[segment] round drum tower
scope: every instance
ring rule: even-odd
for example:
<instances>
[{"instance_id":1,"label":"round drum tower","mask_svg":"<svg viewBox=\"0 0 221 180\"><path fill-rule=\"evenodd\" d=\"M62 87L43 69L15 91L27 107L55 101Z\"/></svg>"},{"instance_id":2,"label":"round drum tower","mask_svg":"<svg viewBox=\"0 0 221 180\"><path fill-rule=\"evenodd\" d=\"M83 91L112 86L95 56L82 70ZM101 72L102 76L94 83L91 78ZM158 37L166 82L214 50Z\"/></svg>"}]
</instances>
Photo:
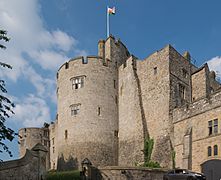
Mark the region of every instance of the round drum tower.
<instances>
[{"instance_id":1,"label":"round drum tower","mask_svg":"<svg viewBox=\"0 0 221 180\"><path fill-rule=\"evenodd\" d=\"M117 69L114 63L105 64L102 57L91 56L85 59L81 57L73 59L62 65L57 74L58 119L58 134L57 138L58 146L58 170L60 165L65 168L64 163L79 168L83 159L88 158L94 166L99 166L116 165L117 163L118 118L117 103L118 103L117 94Z\"/></svg>"}]
</instances>

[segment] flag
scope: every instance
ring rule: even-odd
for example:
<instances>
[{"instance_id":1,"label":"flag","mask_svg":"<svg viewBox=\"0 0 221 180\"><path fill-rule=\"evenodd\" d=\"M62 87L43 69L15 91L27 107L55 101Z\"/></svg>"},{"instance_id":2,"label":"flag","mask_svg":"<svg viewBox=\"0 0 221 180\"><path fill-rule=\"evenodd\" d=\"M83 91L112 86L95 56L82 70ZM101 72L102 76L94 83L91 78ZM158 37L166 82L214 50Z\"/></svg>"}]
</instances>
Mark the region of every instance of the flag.
<instances>
[{"instance_id":1,"label":"flag","mask_svg":"<svg viewBox=\"0 0 221 180\"><path fill-rule=\"evenodd\" d=\"M108 14L116 15L115 14L115 7L111 8L108 7Z\"/></svg>"}]
</instances>

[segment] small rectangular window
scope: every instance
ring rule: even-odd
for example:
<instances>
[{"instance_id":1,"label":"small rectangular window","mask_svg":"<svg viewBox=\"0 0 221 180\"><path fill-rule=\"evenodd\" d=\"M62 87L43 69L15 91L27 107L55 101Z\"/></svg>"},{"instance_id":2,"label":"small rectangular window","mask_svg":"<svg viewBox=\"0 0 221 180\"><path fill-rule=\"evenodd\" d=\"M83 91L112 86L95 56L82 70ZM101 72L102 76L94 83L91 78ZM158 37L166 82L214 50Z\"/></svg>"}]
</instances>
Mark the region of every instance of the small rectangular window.
<instances>
[{"instance_id":1,"label":"small rectangular window","mask_svg":"<svg viewBox=\"0 0 221 180\"><path fill-rule=\"evenodd\" d=\"M218 146L216 145L214 145L214 156L217 156L218 154Z\"/></svg>"},{"instance_id":2,"label":"small rectangular window","mask_svg":"<svg viewBox=\"0 0 221 180\"><path fill-rule=\"evenodd\" d=\"M71 108L71 116L75 116L75 115L79 114L80 110L80 105L82 104L74 104L70 106Z\"/></svg>"},{"instance_id":3,"label":"small rectangular window","mask_svg":"<svg viewBox=\"0 0 221 180\"><path fill-rule=\"evenodd\" d=\"M210 135L213 133L212 128L213 130L212 125L212 120L208 122L208 126L209 134Z\"/></svg>"},{"instance_id":4,"label":"small rectangular window","mask_svg":"<svg viewBox=\"0 0 221 180\"><path fill-rule=\"evenodd\" d=\"M179 95L182 101L183 100L185 99L185 86L181 84L179 84Z\"/></svg>"},{"instance_id":5,"label":"small rectangular window","mask_svg":"<svg viewBox=\"0 0 221 180\"><path fill-rule=\"evenodd\" d=\"M158 74L157 73L157 67L154 67L154 75Z\"/></svg>"},{"instance_id":6,"label":"small rectangular window","mask_svg":"<svg viewBox=\"0 0 221 180\"><path fill-rule=\"evenodd\" d=\"M47 137L48 137L48 131L46 130L44 130L44 136Z\"/></svg>"},{"instance_id":7,"label":"small rectangular window","mask_svg":"<svg viewBox=\"0 0 221 180\"><path fill-rule=\"evenodd\" d=\"M52 145L54 145L54 138L52 138Z\"/></svg>"},{"instance_id":8,"label":"small rectangular window","mask_svg":"<svg viewBox=\"0 0 221 180\"><path fill-rule=\"evenodd\" d=\"M55 147L53 147L52 150L53 153L55 153Z\"/></svg>"},{"instance_id":9,"label":"small rectangular window","mask_svg":"<svg viewBox=\"0 0 221 180\"><path fill-rule=\"evenodd\" d=\"M215 119L214 122L213 126L214 128L214 134L217 134L218 132L218 119Z\"/></svg>"},{"instance_id":10,"label":"small rectangular window","mask_svg":"<svg viewBox=\"0 0 221 180\"><path fill-rule=\"evenodd\" d=\"M183 78L187 78L188 77L188 73L187 70L183 69L182 70Z\"/></svg>"},{"instance_id":11,"label":"small rectangular window","mask_svg":"<svg viewBox=\"0 0 221 180\"><path fill-rule=\"evenodd\" d=\"M212 149L210 145L208 148L208 156L209 158L212 154Z\"/></svg>"},{"instance_id":12,"label":"small rectangular window","mask_svg":"<svg viewBox=\"0 0 221 180\"><path fill-rule=\"evenodd\" d=\"M114 132L114 136L117 137L118 137L118 131L116 129Z\"/></svg>"},{"instance_id":13,"label":"small rectangular window","mask_svg":"<svg viewBox=\"0 0 221 180\"><path fill-rule=\"evenodd\" d=\"M47 140L44 140L44 146L47 146Z\"/></svg>"}]
</instances>

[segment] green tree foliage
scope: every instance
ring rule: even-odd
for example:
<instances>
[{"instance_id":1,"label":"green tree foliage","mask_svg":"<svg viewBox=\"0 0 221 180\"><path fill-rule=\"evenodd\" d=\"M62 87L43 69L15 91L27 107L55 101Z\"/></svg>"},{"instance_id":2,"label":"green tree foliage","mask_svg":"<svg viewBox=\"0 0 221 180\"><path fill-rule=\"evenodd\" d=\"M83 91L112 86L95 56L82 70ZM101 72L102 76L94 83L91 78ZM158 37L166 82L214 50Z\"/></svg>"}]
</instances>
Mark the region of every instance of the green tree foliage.
<instances>
[{"instance_id":1,"label":"green tree foliage","mask_svg":"<svg viewBox=\"0 0 221 180\"><path fill-rule=\"evenodd\" d=\"M6 140L12 141L17 134L10 128L6 127L5 123L7 118L9 118L11 114L14 114L13 110L14 106L14 105L10 100L10 99L6 97L7 90L6 89L4 80L0 78L0 153L3 153L3 151L7 152L10 156L11 158L12 156L12 154L8 147L5 143L5 139ZM1 43L3 41L8 42L9 40L9 38L7 36L7 32L3 30L0 30L0 39ZM7 68L11 69L13 68L9 65L3 62L0 62L0 67L3 68ZM7 47L0 43L0 49L7 49L5 48Z\"/></svg>"}]
</instances>

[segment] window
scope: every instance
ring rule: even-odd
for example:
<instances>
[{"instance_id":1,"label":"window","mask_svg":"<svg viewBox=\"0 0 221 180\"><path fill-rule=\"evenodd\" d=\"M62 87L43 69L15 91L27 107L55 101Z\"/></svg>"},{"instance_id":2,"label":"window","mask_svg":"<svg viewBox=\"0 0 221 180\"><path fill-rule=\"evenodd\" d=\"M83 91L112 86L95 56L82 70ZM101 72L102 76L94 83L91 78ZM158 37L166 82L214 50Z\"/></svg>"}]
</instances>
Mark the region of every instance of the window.
<instances>
[{"instance_id":1,"label":"window","mask_svg":"<svg viewBox=\"0 0 221 180\"><path fill-rule=\"evenodd\" d=\"M210 145L208 148L208 156L209 158L212 154L212 149Z\"/></svg>"},{"instance_id":2,"label":"window","mask_svg":"<svg viewBox=\"0 0 221 180\"><path fill-rule=\"evenodd\" d=\"M46 130L44 130L44 136L47 137L48 137L48 131Z\"/></svg>"},{"instance_id":3,"label":"window","mask_svg":"<svg viewBox=\"0 0 221 180\"><path fill-rule=\"evenodd\" d=\"M183 78L187 78L188 77L188 73L187 70L183 69L182 68L182 72Z\"/></svg>"},{"instance_id":4,"label":"window","mask_svg":"<svg viewBox=\"0 0 221 180\"><path fill-rule=\"evenodd\" d=\"M118 131L116 129L114 132L114 136L117 137L118 137Z\"/></svg>"},{"instance_id":5,"label":"window","mask_svg":"<svg viewBox=\"0 0 221 180\"><path fill-rule=\"evenodd\" d=\"M75 115L79 114L80 110L80 105L82 104L74 104L70 106L71 110L71 116L75 116Z\"/></svg>"},{"instance_id":6,"label":"window","mask_svg":"<svg viewBox=\"0 0 221 180\"><path fill-rule=\"evenodd\" d=\"M101 114L101 107L98 107L98 116L102 115Z\"/></svg>"},{"instance_id":7,"label":"window","mask_svg":"<svg viewBox=\"0 0 221 180\"><path fill-rule=\"evenodd\" d=\"M77 89L82 88L84 84L84 80L85 76L77 76L79 77L75 77L71 79L72 83L72 89Z\"/></svg>"},{"instance_id":8,"label":"window","mask_svg":"<svg viewBox=\"0 0 221 180\"><path fill-rule=\"evenodd\" d=\"M69 138L68 137L68 132L69 131L65 130L65 139Z\"/></svg>"},{"instance_id":9,"label":"window","mask_svg":"<svg viewBox=\"0 0 221 180\"><path fill-rule=\"evenodd\" d=\"M214 124L214 134L217 134L218 132L218 119L215 119L214 122L213 126Z\"/></svg>"},{"instance_id":10,"label":"window","mask_svg":"<svg viewBox=\"0 0 221 180\"><path fill-rule=\"evenodd\" d=\"M218 133L218 119L216 119L208 121L208 127L209 135L216 134Z\"/></svg>"},{"instance_id":11,"label":"window","mask_svg":"<svg viewBox=\"0 0 221 180\"><path fill-rule=\"evenodd\" d=\"M55 153L55 147L53 147L52 150L53 153Z\"/></svg>"},{"instance_id":12,"label":"window","mask_svg":"<svg viewBox=\"0 0 221 180\"><path fill-rule=\"evenodd\" d=\"M218 154L218 146L216 145L214 145L214 156L217 156Z\"/></svg>"},{"instance_id":13,"label":"window","mask_svg":"<svg viewBox=\"0 0 221 180\"><path fill-rule=\"evenodd\" d=\"M185 86L184 86L181 84L179 84L179 95L182 101L183 100L185 99Z\"/></svg>"},{"instance_id":14,"label":"window","mask_svg":"<svg viewBox=\"0 0 221 180\"><path fill-rule=\"evenodd\" d=\"M52 138L52 145L54 145L54 138Z\"/></svg>"},{"instance_id":15,"label":"window","mask_svg":"<svg viewBox=\"0 0 221 180\"><path fill-rule=\"evenodd\" d=\"M47 140L44 140L44 146L47 146Z\"/></svg>"},{"instance_id":16,"label":"window","mask_svg":"<svg viewBox=\"0 0 221 180\"><path fill-rule=\"evenodd\" d=\"M209 135L213 134L212 133L212 120L208 122L208 125Z\"/></svg>"},{"instance_id":17,"label":"window","mask_svg":"<svg viewBox=\"0 0 221 180\"><path fill-rule=\"evenodd\" d=\"M154 75L158 74L157 73L157 67L154 67Z\"/></svg>"}]
</instances>

